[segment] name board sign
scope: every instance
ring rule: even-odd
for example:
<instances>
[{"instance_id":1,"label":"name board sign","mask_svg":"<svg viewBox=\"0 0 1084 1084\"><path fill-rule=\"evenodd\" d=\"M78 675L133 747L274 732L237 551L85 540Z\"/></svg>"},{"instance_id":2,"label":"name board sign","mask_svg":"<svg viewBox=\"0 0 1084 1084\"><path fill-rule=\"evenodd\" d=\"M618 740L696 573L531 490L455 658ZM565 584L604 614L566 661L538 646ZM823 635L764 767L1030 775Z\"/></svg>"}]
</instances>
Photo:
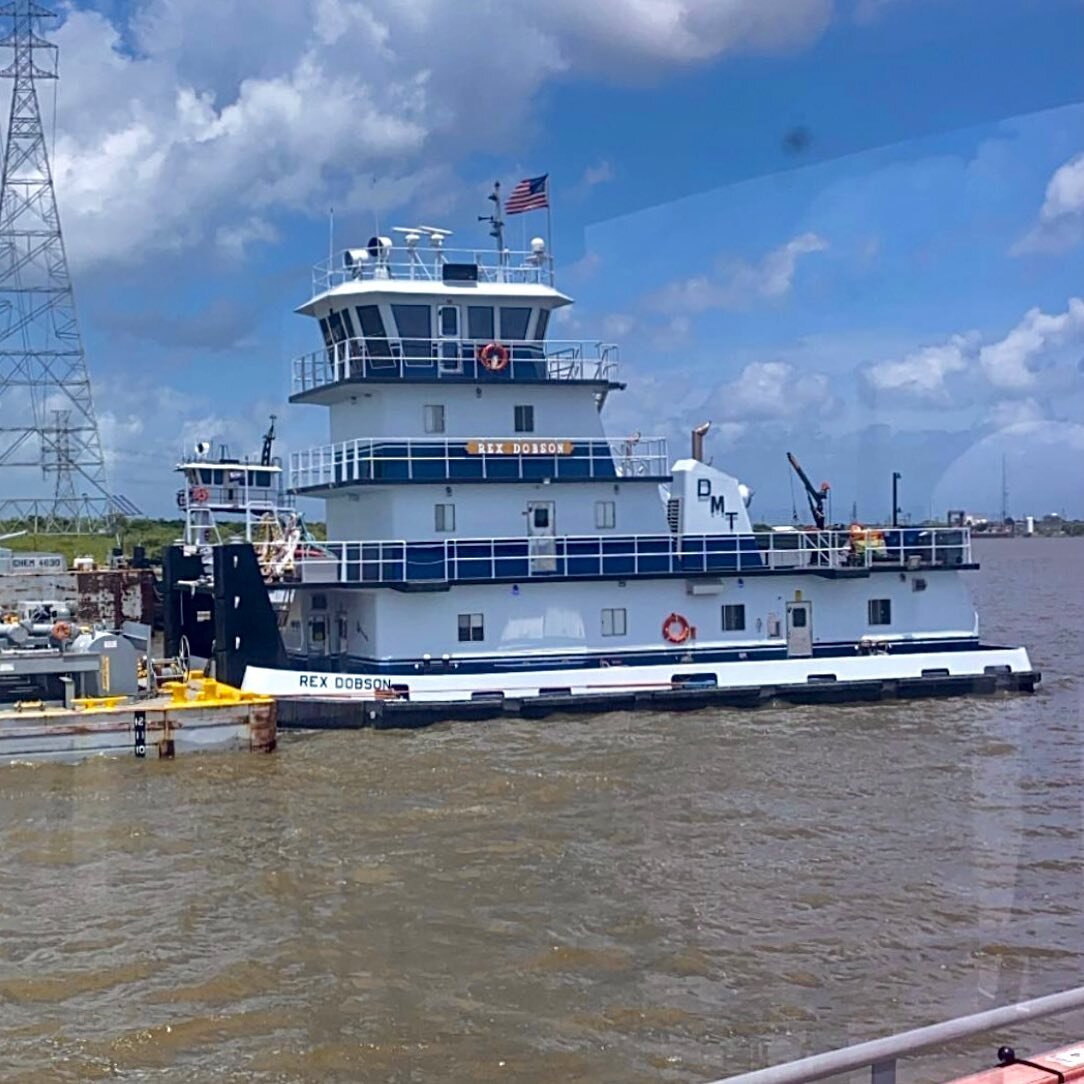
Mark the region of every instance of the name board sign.
<instances>
[{"instance_id":1,"label":"name board sign","mask_svg":"<svg viewBox=\"0 0 1084 1084\"><path fill-rule=\"evenodd\" d=\"M58 572L66 571L66 560L61 554L37 553L13 553L10 559L10 571L15 572Z\"/></svg>"},{"instance_id":2,"label":"name board sign","mask_svg":"<svg viewBox=\"0 0 1084 1084\"><path fill-rule=\"evenodd\" d=\"M276 670L247 666L241 686L244 691L273 696L337 699L348 698L375 699L409 689L406 679L394 676L374 675L357 675L333 673Z\"/></svg>"},{"instance_id":3,"label":"name board sign","mask_svg":"<svg viewBox=\"0 0 1084 1084\"><path fill-rule=\"evenodd\" d=\"M510 440L477 439L468 441L466 449L470 455L570 455L573 450L573 442L565 440Z\"/></svg>"}]
</instances>

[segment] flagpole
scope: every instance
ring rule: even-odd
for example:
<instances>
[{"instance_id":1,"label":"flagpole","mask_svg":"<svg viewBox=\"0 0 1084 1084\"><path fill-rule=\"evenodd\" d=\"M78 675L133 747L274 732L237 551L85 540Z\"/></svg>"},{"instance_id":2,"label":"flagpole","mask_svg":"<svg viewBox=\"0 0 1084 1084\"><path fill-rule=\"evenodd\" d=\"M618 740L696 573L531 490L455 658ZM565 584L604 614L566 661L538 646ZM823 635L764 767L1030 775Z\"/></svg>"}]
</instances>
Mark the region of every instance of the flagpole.
<instances>
[{"instance_id":1,"label":"flagpole","mask_svg":"<svg viewBox=\"0 0 1084 1084\"><path fill-rule=\"evenodd\" d=\"M550 197L550 178L547 174L546 185L546 215L547 219L546 228L547 233L546 240L547 250L549 262L549 275L550 285L552 286L554 282L554 261L552 249L552 218L551 220L552 201Z\"/></svg>"}]
</instances>

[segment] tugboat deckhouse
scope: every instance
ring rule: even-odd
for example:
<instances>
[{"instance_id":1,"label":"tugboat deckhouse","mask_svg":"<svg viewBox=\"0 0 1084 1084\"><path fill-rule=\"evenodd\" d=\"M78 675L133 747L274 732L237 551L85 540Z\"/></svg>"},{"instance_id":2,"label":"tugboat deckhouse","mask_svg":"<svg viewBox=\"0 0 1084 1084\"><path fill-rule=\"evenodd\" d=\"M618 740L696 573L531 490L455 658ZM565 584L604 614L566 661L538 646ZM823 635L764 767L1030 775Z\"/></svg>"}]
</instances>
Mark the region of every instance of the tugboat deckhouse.
<instances>
[{"instance_id":1,"label":"tugboat deckhouse","mask_svg":"<svg viewBox=\"0 0 1084 1084\"><path fill-rule=\"evenodd\" d=\"M664 437L606 434L602 418L609 395L623 390L616 344L553 338L550 317L572 300L554 287L552 256L540 237L524 253L506 250L497 214L497 251L453 250L446 230L406 227L316 265L311 298L298 309L319 327L320 345L292 361L292 403L328 409L327 442L293 452L286 472L290 493L325 501L328 541L294 545L286 562L242 542L191 540L167 554L167 634L213 660L219 679L294 700L298 720L394 725L460 716L759 703L769 698L810 702L1032 689L1039 679L1024 649L984 646L963 578L975 565L967 528L827 526L821 489L810 496L816 527L753 532L749 488L703 459L706 425L694 430L690 455L673 460Z\"/></svg>"}]
</instances>

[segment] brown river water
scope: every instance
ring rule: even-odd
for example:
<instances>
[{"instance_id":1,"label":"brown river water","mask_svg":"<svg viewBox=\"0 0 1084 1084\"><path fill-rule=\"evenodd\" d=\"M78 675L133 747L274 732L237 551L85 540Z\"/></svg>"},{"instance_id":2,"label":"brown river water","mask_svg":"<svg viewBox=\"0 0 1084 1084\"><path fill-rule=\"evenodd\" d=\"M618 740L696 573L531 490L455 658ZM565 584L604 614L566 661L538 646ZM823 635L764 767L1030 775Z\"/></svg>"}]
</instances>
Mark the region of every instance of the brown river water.
<instances>
[{"instance_id":1,"label":"brown river water","mask_svg":"<svg viewBox=\"0 0 1084 1084\"><path fill-rule=\"evenodd\" d=\"M977 543L983 570L970 577L988 641L1027 644L1045 677L1037 695L838 707L443 725L417 732L287 734L277 754L2 768L0 781L0 1081L700 1081L1084 982L1084 540L1018 540ZM1084 1013L992 1037L909 1064L903 1079L938 1080L990 1064L999 1041L1033 1052L1084 1036Z\"/></svg>"}]
</instances>

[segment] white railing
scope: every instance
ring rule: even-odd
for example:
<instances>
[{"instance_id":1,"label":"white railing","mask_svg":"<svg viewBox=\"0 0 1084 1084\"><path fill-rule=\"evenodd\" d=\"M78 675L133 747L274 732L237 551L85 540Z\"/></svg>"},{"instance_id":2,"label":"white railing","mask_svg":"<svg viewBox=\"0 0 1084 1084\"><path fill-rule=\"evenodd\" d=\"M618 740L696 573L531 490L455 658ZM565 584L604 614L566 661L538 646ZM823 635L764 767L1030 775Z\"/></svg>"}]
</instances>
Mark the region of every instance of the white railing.
<instances>
[{"instance_id":1,"label":"white railing","mask_svg":"<svg viewBox=\"0 0 1084 1084\"><path fill-rule=\"evenodd\" d=\"M1017 1027L1024 1022L1084 1009L1084 987L1077 987L1050 995L995 1008L781 1064L717 1080L712 1084L805 1084L867 1068L871 1069L871 1084L895 1084L898 1059L1002 1028ZM1048 1056L1040 1061L1052 1081L1079 1064L1079 1055L1052 1067ZM998 1049L998 1064L1003 1067L1017 1063L1030 1064L1019 1059L1011 1047L1003 1046Z\"/></svg>"},{"instance_id":2,"label":"white railing","mask_svg":"<svg viewBox=\"0 0 1084 1084\"><path fill-rule=\"evenodd\" d=\"M480 249L413 248L403 245L382 254L359 249L344 250L316 264L313 269L313 294L318 294L348 282L387 279L435 281L445 281L447 264L477 267L477 282L554 285L554 265L552 257L544 252Z\"/></svg>"},{"instance_id":3,"label":"white railing","mask_svg":"<svg viewBox=\"0 0 1084 1084\"><path fill-rule=\"evenodd\" d=\"M862 575L874 568L924 569L957 567L973 563L969 532L962 528L907 528L871 529L874 545L846 530L771 531L737 535L676 535L578 536L494 538L452 538L436 541L371 540L321 543L323 555L301 561L298 574L302 580L384 584L410 582L452 582L559 577L592 579L666 575L691 575L724 572L796 571L829 576Z\"/></svg>"},{"instance_id":4,"label":"white railing","mask_svg":"<svg viewBox=\"0 0 1084 1084\"><path fill-rule=\"evenodd\" d=\"M469 339L418 339L354 337L294 358L292 365L292 394L296 395L340 382L358 380L534 381L617 381L619 352L616 344L579 340L549 341L499 340L509 351L509 363L497 372L481 364L478 354L488 341Z\"/></svg>"},{"instance_id":5,"label":"white railing","mask_svg":"<svg viewBox=\"0 0 1084 1084\"><path fill-rule=\"evenodd\" d=\"M511 438L410 439L394 437L345 441L291 453L290 488L297 491L352 483L445 482L606 479L668 477L669 463L666 438L634 439L547 438L525 433Z\"/></svg>"}]
</instances>

